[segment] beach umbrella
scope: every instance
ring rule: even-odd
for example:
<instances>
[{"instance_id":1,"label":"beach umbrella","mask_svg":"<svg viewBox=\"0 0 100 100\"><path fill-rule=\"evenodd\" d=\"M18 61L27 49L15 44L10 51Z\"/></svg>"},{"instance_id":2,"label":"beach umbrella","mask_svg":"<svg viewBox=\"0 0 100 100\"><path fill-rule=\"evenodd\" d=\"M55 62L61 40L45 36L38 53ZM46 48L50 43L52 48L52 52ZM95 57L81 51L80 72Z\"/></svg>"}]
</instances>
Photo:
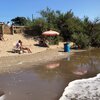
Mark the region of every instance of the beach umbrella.
<instances>
[{"instance_id":1,"label":"beach umbrella","mask_svg":"<svg viewBox=\"0 0 100 100\"><path fill-rule=\"evenodd\" d=\"M51 30L50 31L46 31L42 33L42 35L47 36L56 36L60 34L61 33Z\"/></svg>"}]
</instances>

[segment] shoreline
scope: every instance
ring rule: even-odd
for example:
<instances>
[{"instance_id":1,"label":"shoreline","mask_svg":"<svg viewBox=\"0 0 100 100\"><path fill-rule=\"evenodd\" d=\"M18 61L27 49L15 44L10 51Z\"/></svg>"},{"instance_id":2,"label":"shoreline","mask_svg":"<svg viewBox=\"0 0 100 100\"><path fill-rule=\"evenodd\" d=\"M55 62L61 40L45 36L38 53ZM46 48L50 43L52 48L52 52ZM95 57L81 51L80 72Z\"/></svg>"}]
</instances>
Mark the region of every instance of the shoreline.
<instances>
[{"instance_id":1,"label":"shoreline","mask_svg":"<svg viewBox=\"0 0 100 100\"><path fill-rule=\"evenodd\" d=\"M43 51L38 52L30 54L22 54L11 56L6 56L0 57L0 67L1 65L0 69L0 73L4 73L8 72L8 73L22 69L29 68L32 66L34 66L44 64L49 62L54 61L60 60L68 57L68 53L63 51L63 49L61 48L56 48L54 49L47 49ZM85 50L71 50L70 55L74 54L76 52L82 52Z\"/></svg>"}]
</instances>

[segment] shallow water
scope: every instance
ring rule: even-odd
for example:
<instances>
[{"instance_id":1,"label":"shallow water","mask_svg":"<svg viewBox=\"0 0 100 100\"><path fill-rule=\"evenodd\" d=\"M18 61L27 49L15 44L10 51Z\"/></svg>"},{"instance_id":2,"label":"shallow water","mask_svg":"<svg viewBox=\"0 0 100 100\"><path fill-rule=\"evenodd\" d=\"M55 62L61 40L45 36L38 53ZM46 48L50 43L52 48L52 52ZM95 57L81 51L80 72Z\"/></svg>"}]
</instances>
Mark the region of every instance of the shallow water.
<instances>
[{"instance_id":1,"label":"shallow water","mask_svg":"<svg viewBox=\"0 0 100 100\"><path fill-rule=\"evenodd\" d=\"M10 73L6 74L1 74L0 77L0 89L5 92L5 100L59 100L65 88L68 84L70 82L77 79L88 78L96 76L99 72L100 74L100 49L95 49L97 50L88 51L74 54L74 55L70 57L70 54L69 57L60 61L52 62L50 62L47 64L39 66L35 66L33 65L30 69L24 70L23 69L17 72Z\"/></svg>"}]
</instances>

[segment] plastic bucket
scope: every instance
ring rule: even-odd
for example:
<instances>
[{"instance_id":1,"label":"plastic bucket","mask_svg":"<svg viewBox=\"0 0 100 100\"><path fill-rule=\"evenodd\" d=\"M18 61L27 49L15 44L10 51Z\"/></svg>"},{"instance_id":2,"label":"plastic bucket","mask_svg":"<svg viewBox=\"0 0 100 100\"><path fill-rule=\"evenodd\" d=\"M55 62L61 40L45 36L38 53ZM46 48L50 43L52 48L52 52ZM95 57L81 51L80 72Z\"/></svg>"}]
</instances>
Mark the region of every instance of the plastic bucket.
<instances>
[{"instance_id":1,"label":"plastic bucket","mask_svg":"<svg viewBox=\"0 0 100 100\"><path fill-rule=\"evenodd\" d=\"M68 44L64 44L64 52L70 52L70 45Z\"/></svg>"}]
</instances>

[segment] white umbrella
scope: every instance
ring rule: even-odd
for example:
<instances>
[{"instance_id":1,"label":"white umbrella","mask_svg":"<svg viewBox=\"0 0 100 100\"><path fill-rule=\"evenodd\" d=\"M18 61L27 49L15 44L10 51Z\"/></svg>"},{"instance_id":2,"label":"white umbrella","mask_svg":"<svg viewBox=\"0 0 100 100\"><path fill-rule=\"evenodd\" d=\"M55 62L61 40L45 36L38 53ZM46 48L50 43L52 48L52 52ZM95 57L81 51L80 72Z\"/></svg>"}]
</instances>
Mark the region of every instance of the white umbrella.
<instances>
[{"instance_id":1,"label":"white umbrella","mask_svg":"<svg viewBox=\"0 0 100 100\"><path fill-rule=\"evenodd\" d=\"M60 34L61 33L59 33L55 31L49 30L51 31L46 31L42 33L42 35L47 36L56 36Z\"/></svg>"}]
</instances>

